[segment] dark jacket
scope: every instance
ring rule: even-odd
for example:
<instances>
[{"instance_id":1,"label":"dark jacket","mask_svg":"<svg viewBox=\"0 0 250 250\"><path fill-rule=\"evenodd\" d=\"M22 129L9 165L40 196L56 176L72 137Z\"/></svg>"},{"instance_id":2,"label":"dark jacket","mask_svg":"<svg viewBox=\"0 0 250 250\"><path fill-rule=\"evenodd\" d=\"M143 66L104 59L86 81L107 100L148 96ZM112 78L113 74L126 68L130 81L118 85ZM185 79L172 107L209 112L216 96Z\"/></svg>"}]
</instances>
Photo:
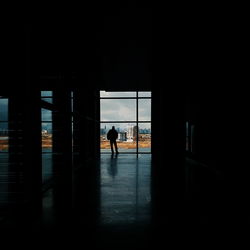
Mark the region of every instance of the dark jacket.
<instances>
[{"instance_id":1,"label":"dark jacket","mask_svg":"<svg viewBox=\"0 0 250 250\"><path fill-rule=\"evenodd\" d=\"M111 131L110 129L107 135L107 139L111 141L115 141L118 137L118 133L115 129L111 129Z\"/></svg>"}]
</instances>

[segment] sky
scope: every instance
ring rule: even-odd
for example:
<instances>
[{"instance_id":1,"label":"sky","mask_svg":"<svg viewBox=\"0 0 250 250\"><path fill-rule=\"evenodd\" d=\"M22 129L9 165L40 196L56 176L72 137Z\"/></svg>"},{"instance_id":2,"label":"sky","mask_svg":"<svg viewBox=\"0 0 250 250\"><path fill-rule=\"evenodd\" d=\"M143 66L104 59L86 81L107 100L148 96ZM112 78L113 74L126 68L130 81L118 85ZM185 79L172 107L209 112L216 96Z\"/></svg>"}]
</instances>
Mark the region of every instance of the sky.
<instances>
[{"instance_id":1,"label":"sky","mask_svg":"<svg viewBox=\"0 0 250 250\"><path fill-rule=\"evenodd\" d=\"M8 119L8 100L6 99L2 99L0 98L0 131L3 130L4 130L4 131L8 129L8 124L4 122L5 123L1 122L2 121L7 121Z\"/></svg>"},{"instance_id":2,"label":"sky","mask_svg":"<svg viewBox=\"0 0 250 250\"><path fill-rule=\"evenodd\" d=\"M6 99L0 99L0 121L6 121L8 118L8 100Z\"/></svg>"},{"instance_id":3,"label":"sky","mask_svg":"<svg viewBox=\"0 0 250 250\"><path fill-rule=\"evenodd\" d=\"M101 121L105 122L106 121L136 121L136 99L101 99L100 107L101 115ZM138 104L138 109L139 121L151 121L151 99L139 99ZM137 93L133 92L107 92L101 91L101 96L106 98L111 97L135 97ZM109 128L110 126L115 125L116 127L124 128L129 124L118 123L120 124L111 123L113 124L104 123L100 125L103 129L105 126ZM150 92L139 92L139 97L150 97ZM145 123L143 124L139 124L139 128L150 128L150 123Z\"/></svg>"},{"instance_id":4,"label":"sky","mask_svg":"<svg viewBox=\"0 0 250 250\"><path fill-rule=\"evenodd\" d=\"M101 99L101 121L136 121L136 100L134 99ZM150 121L151 119L151 100L149 99L142 99L138 101L138 107L139 121Z\"/></svg>"}]
</instances>

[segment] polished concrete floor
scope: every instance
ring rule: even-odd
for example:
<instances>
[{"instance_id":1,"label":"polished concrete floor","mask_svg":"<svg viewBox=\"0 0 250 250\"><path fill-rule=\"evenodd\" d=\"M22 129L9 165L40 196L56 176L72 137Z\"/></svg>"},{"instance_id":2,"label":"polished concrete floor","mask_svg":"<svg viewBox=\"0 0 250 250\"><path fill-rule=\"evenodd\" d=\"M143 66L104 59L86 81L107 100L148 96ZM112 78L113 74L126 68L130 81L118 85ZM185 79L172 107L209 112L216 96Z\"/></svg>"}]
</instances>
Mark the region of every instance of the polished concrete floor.
<instances>
[{"instance_id":1,"label":"polished concrete floor","mask_svg":"<svg viewBox=\"0 0 250 250\"><path fill-rule=\"evenodd\" d=\"M151 154L143 155L139 155L138 158L134 155L122 155L121 154L112 156L104 154L101 158L101 204L100 208L101 214L101 225L115 225L141 223L145 224L150 223L151 215Z\"/></svg>"},{"instance_id":2,"label":"polished concrete floor","mask_svg":"<svg viewBox=\"0 0 250 250\"><path fill-rule=\"evenodd\" d=\"M104 246L114 249L116 248L123 249L130 249L143 247L150 243L149 240L149 233L151 222L151 154L146 154L137 156L133 155L120 154L115 156L106 155L102 155L100 165L101 169L100 176L101 185L100 202L100 234L98 247L106 249Z\"/></svg>"},{"instance_id":3,"label":"polished concrete floor","mask_svg":"<svg viewBox=\"0 0 250 250\"><path fill-rule=\"evenodd\" d=\"M172 237L177 235L178 241L186 235L195 241L198 236L209 235L213 232L233 228L233 219L242 218L246 220L232 209L231 194L227 188L224 174L217 170L189 159L185 163L185 170L184 181L181 185L183 189L176 190L171 187L177 179L170 176L163 176L162 190L158 189L152 182L153 178L151 170L154 168L150 154L140 154L137 158L136 154L120 154L116 155L104 154L97 160L82 164L74 168L72 181L73 187L73 193L66 191L71 189L65 181L58 186L55 185L44 194L42 215L36 216L30 207L20 211L15 217L11 216L6 223L2 224L4 229L9 228L13 234L13 224L19 233L28 227L27 236L32 232L41 238L54 237L55 241L63 243L73 237L73 243L79 242L82 246L90 244L92 249L147 249L151 245L150 249L158 249L155 242L167 246L170 241L177 240ZM171 165L166 161L165 167L166 171Z\"/></svg>"},{"instance_id":4,"label":"polished concrete floor","mask_svg":"<svg viewBox=\"0 0 250 250\"><path fill-rule=\"evenodd\" d=\"M73 197L68 197L64 194L58 199L58 195L53 188L45 193L43 201L43 212L41 218L32 223L32 227L35 231L39 227L47 236L49 232L58 234L61 242L61 235L65 235L65 241L72 233L74 236L74 241L83 240L79 244L87 243L91 245L92 249L142 249L147 248L151 240L150 235L152 215L151 206L151 154L142 154L137 156L136 154L103 154L98 162L89 162L84 166L80 166L74 171L73 178ZM72 199L72 206L68 206L68 199Z\"/></svg>"}]
</instances>

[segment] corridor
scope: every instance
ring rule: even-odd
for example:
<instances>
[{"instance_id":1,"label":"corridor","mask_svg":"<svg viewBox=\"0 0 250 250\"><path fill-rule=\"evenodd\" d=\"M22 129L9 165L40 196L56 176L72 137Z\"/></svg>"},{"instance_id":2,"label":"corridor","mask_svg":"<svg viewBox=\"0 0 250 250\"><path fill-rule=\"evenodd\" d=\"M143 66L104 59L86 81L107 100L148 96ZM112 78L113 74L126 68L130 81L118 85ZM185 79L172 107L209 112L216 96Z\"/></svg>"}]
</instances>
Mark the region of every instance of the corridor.
<instances>
[{"instance_id":1,"label":"corridor","mask_svg":"<svg viewBox=\"0 0 250 250\"><path fill-rule=\"evenodd\" d=\"M43 201L43 217L37 225L46 236L48 232L56 230L61 240L61 235L75 235L77 241L78 238L98 249L118 249L128 249L136 246L143 247L149 244L150 236L152 214L151 207L151 154L139 154L137 159L136 154L121 154L112 156L111 154L102 154L99 161L93 162L89 162L84 171L81 166L73 175L74 184L72 197L73 201L72 208L64 206L67 204L67 197L57 198L61 196L53 190L46 192Z\"/></svg>"},{"instance_id":2,"label":"corridor","mask_svg":"<svg viewBox=\"0 0 250 250\"><path fill-rule=\"evenodd\" d=\"M150 223L150 208L151 196L150 192L151 168L151 155L146 154L140 155L137 159L135 155L120 154L115 156L105 155L101 155L101 225L112 225L145 224Z\"/></svg>"},{"instance_id":3,"label":"corridor","mask_svg":"<svg viewBox=\"0 0 250 250\"><path fill-rule=\"evenodd\" d=\"M150 227L151 219L151 154L142 154L137 157L133 154L122 154L111 156L105 154L101 156L101 192L100 215L100 236L100 245L110 245L111 241L116 247L116 243L122 242L129 248L134 248L136 242L141 246L145 244L145 235Z\"/></svg>"}]
</instances>

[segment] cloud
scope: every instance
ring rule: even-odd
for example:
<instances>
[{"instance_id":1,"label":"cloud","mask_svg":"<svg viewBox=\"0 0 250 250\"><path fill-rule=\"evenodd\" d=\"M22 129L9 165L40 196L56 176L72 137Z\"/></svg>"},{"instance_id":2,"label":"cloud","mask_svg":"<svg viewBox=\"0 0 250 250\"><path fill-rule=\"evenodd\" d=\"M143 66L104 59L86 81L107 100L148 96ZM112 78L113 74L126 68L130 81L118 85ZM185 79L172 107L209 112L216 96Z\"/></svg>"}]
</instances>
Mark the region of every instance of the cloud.
<instances>
[{"instance_id":1,"label":"cloud","mask_svg":"<svg viewBox=\"0 0 250 250\"><path fill-rule=\"evenodd\" d=\"M50 131L51 133L52 127L52 123L42 123L42 129L45 129Z\"/></svg>"},{"instance_id":2,"label":"cloud","mask_svg":"<svg viewBox=\"0 0 250 250\"><path fill-rule=\"evenodd\" d=\"M7 121L8 119L8 99L4 98L6 99L0 99L0 121Z\"/></svg>"},{"instance_id":3,"label":"cloud","mask_svg":"<svg viewBox=\"0 0 250 250\"><path fill-rule=\"evenodd\" d=\"M135 121L136 119L136 100L132 99L132 100L125 99L121 100L115 99L102 99L101 102L101 121Z\"/></svg>"},{"instance_id":4,"label":"cloud","mask_svg":"<svg viewBox=\"0 0 250 250\"><path fill-rule=\"evenodd\" d=\"M151 100L149 99L142 99L140 100L139 101L138 111L139 113L139 120L142 121L151 121Z\"/></svg>"},{"instance_id":5,"label":"cloud","mask_svg":"<svg viewBox=\"0 0 250 250\"><path fill-rule=\"evenodd\" d=\"M42 109L42 121L52 121L52 111L44 109Z\"/></svg>"},{"instance_id":6,"label":"cloud","mask_svg":"<svg viewBox=\"0 0 250 250\"><path fill-rule=\"evenodd\" d=\"M132 99L133 100L125 99L101 99L101 121L135 121L136 119L136 100ZM151 121L151 100L146 99L142 99L140 100L139 101L139 120L144 121Z\"/></svg>"}]
</instances>

